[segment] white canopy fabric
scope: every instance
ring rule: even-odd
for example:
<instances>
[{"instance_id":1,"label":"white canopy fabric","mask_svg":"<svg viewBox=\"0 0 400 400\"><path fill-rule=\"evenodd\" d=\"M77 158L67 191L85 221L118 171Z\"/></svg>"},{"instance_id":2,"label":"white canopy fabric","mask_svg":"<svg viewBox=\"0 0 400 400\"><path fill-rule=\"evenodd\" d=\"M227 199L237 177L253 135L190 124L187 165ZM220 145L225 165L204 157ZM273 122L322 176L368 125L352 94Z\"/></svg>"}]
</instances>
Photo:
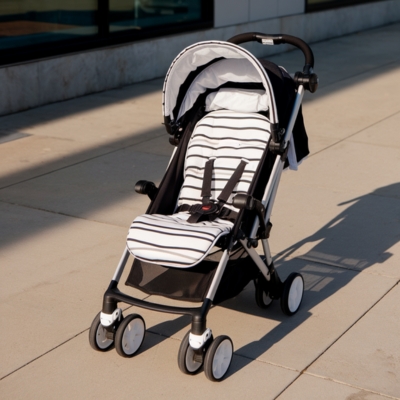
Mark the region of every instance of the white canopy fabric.
<instances>
[{"instance_id":1,"label":"white canopy fabric","mask_svg":"<svg viewBox=\"0 0 400 400\"><path fill-rule=\"evenodd\" d=\"M178 119L188 110L192 107L199 95L207 90L216 88L227 82L248 83L261 83L265 89L265 93L261 94L261 98L259 102L263 108L269 109L270 123L278 123L273 90L267 74L258 60L249 52L243 48L228 42L216 41L200 42L186 48L173 61L167 73L164 84L163 97L163 115L174 121L173 111L177 104L177 100L180 88L192 71L211 62L216 59L222 59L211 64L200 72L190 85L180 107L177 118Z\"/></svg>"},{"instance_id":2,"label":"white canopy fabric","mask_svg":"<svg viewBox=\"0 0 400 400\"><path fill-rule=\"evenodd\" d=\"M237 112L254 112L267 111L269 107L268 104L268 96L265 95L265 91L236 89L230 88L221 88L219 91L210 93L206 99L205 109L207 112L225 109Z\"/></svg>"}]
</instances>

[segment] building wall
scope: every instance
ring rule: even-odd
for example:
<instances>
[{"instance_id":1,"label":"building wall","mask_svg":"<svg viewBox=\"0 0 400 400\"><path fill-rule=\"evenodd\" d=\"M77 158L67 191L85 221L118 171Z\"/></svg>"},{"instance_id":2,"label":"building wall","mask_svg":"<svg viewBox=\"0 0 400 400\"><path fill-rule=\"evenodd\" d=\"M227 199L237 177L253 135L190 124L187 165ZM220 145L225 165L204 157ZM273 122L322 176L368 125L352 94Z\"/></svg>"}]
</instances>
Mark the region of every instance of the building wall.
<instances>
[{"instance_id":1,"label":"building wall","mask_svg":"<svg viewBox=\"0 0 400 400\"><path fill-rule=\"evenodd\" d=\"M285 33L300 37L309 43L315 42L395 22L400 20L400 0L388 0L337 9L305 14L303 0L268 0L268 9L264 11L265 0L215 0L215 28L202 31L182 34L78 53L15 65L0 67L0 85L2 94L0 98L0 115L8 114L50 103L164 76L173 58L185 47L201 40L226 40L237 34L250 31L270 33ZM247 46L258 58L287 50L288 46L263 46L259 44ZM228 7L237 12L226 12Z\"/></svg>"},{"instance_id":2,"label":"building wall","mask_svg":"<svg viewBox=\"0 0 400 400\"><path fill-rule=\"evenodd\" d=\"M231 25L244 24L256 21L263 20L304 13L305 4L305 0L215 0L214 4L215 14L215 20L214 27L218 28Z\"/></svg>"}]
</instances>

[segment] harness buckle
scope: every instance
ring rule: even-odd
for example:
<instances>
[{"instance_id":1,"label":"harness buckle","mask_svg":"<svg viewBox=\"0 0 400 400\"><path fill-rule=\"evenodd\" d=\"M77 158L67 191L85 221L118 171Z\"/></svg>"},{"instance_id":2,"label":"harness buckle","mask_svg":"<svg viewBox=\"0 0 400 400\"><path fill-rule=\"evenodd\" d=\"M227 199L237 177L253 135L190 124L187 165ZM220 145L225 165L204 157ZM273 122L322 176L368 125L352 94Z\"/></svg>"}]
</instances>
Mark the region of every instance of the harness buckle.
<instances>
[{"instance_id":1,"label":"harness buckle","mask_svg":"<svg viewBox=\"0 0 400 400\"><path fill-rule=\"evenodd\" d=\"M216 213L220 210L217 204L213 203L206 204L202 204L198 203L198 204L191 205L189 212L190 214L194 214L207 215L211 214Z\"/></svg>"}]
</instances>

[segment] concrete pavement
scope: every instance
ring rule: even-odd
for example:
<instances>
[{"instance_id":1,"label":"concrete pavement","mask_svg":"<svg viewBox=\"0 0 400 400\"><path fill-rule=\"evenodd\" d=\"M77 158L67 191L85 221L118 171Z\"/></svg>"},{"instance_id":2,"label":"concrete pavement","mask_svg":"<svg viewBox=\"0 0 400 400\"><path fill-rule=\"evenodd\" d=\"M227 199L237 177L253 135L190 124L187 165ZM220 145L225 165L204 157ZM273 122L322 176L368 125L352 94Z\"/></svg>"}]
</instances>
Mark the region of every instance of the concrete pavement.
<instances>
[{"instance_id":1,"label":"concrete pavement","mask_svg":"<svg viewBox=\"0 0 400 400\"><path fill-rule=\"evenodd\" d=\"M267 399L400 399L400 134L400 23L312 45L316 61L315 70L320 78L320 87L315 95L306 94L303 111L310 140L311 154L297 172L284 172L272 216L273 227L270 243L280 275L284 278L292 271L301 271L307 284L301 310L293 317L284 317L277 302L267 310L257 309L251 284L239 296L211 310L207 323L215 335L226 334L232 338L235 349L232 365L224 381L217 384L209 382L204 375L186 376L179 371L176 360L180 342L187 331L189 320L185 317L137 310L146 320L147 332L141 352L132 359L122 359L114 350L104 353L93 352L88 343L88 327L101 307L102 297L122 253L129 224L135 216L145 211L148 201L134 192L133 187L138 179L161 180L172 149L161 122L161 79L46 106L0 118L0 269L0 317L2 332L0 348L0 399L176 398L243 399L261 397ZM270 58L293 73L303 66L303 58L296 50Z\"/></svg>"}]
</instances>

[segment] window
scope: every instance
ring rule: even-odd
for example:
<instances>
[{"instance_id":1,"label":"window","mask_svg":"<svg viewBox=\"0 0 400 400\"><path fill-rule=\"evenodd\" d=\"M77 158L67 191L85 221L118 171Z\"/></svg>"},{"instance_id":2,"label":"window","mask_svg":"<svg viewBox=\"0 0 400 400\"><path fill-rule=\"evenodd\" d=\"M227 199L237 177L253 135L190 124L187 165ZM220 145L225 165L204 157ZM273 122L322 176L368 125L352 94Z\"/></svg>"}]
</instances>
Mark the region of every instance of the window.
<instances>
[{"instance_id":1,"label":"window","mask_svg":"<svg viewBox=\"0 0 400 400\"><path fill-rule=\"evenodd\" d=\"M23 61L114 44L133 41L146 38L211 27L213 22L213 0L48 0L0 0L0 65Z\"/></svg>"},{"instance_id":2,"label":"window","mask_svg":"<svg viewBox=\"0 0 400 400\"><path fill-rule=\"evenodd\" d=\"M11 49L26 46L52 42L57 42L74 38L93 35L97 34L98 30L95 19L95 14L97 10L97 0L71 0L67 1L59 0L46 0L42 1L26 0L0 0L0 49Z\"/></svg>"},{"instance_id":3,"label":"window","mask_svg":"<svg viewBox=\"0 0 400 400\"><path fill-rule=\"evenodd\" d=\"M131 29L141 30L150 27L183 23L187 23L191 21L197 21L201 19L201 1L177 0L110 0L109 4L110 16L110 31L114 32Z\"/></svg>"},{"instance_id":4,"label":"window","mask_svg":"<svg viewBox=\"0 0 400 400\"><path fill-rule=\"evenodd\" d=\"M332 8L348 6L357 4L370 2L373 1L377 1L375 0L306 0L306 10L307 12L312 11L317 11Z\"/></svg>"}]
</instances>

